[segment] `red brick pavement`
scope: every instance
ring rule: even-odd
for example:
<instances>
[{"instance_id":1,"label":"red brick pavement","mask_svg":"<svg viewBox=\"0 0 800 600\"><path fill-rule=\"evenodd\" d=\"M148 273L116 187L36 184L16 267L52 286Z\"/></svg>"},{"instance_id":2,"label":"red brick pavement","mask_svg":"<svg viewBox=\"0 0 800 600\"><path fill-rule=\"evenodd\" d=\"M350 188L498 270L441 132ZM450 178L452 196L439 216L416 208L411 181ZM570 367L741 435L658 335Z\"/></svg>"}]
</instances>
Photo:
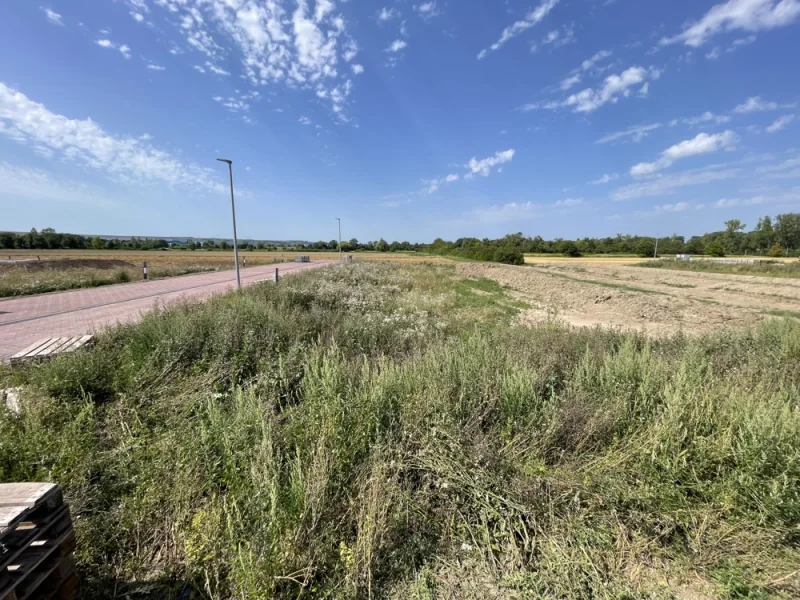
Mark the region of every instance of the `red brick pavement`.
<instances>
[{"instance_id":1,"label":"red brick pavement","mask_svg":"<svg viewBox=\"0 0 800 600\"><path fill-rule=\"evenodd\" d=\"M17 352L43 338L73 336L96 332L113 324L137 320L141 314L158 305L189 299L198 300L233 289L235 285L235 271L223 271L133 283L0 300L0 360L4 361ZM273 278L276 266L282 276L329 264L326 260L312 263L287 263L243 269L240 275L244 286Z\"/></svg>"}]
</instances>

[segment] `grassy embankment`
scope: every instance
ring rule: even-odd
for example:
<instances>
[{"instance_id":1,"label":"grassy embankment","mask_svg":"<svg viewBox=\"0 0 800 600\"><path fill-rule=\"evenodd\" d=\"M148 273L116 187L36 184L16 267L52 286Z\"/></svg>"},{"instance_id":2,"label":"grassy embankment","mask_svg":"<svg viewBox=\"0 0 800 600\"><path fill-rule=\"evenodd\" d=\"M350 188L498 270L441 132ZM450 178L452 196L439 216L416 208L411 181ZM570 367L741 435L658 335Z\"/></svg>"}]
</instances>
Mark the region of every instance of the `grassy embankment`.
<instances>
[{"instance_id":1,"label":"grassy embankment","mask_svg":"<svg viewBox=\"0 0 800 600\"><path fill-rule=\"evenodd\" d=\"M494 282L461 280L450 267L355 264L311 272L196 304L173 307L101 336L95 349L20 371L0 373L0 382L25 385L23 416L0 414L0 481L53 480L64 485L78 528L78 558L85 598L176 598L189 587L210 598L484 598L790 598L800 593L797 567L800 562L800 322L776 319L754 330L658 341L602 330L568 330L554 323L529 330L513 325L513 316L522 306Z\"/></svg>"},{"instance_id":2,"label":"grassy embankment","mask_svg":"<svg viewBox=\"0 0 800 600\"><path fill-rule=\"evenodd\" d=\"M749 264L732 264L708 261L653 260L640 263L636 266L647 268L728 274L751 275L788 278L800 278L800 261L779 261L773 262L765 260L761 263Z\"/></svg>"}]
</instances>

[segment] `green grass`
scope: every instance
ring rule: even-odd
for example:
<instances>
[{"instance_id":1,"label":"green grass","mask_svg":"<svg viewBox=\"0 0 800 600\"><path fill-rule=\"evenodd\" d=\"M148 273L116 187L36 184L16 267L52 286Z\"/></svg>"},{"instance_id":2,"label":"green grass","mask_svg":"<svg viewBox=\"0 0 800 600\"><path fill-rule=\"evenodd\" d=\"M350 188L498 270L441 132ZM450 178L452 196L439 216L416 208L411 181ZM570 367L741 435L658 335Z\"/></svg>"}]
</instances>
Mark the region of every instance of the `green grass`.
<instances>
[{"instance_id":1,"label":"green grass","mask_svg":"<svg viewBox=\"0 0 800 600\"><path fill-rule=\"evenodd\" d=\"M800 278L800 261L785 263L771 263L763 258L764 262L760 264L730 264L707 261L687 261L667 260L649 261L637 264L636 267L699 272L709 272L727 274L752 275L785 278Z\"/></svg>"},{"instance_id":2,"label":"green grass","mask_svg":"<svg viewBox=\"0 0 800 600\"><path fill-rule=\"evenodd\" d=\"M653 341L639 334L548 326L516 328L507 313L505 291L492 281L460 279L453 267L353 264L309 272L196 304L174 306L99 336L95 349L20 370L0 370L0 383L24 385L22 416L0 412L0 481L50 480L62 483L77 527L81 598L177 598L193 588L199 598L678 598L665 583L708 586L717 598L788 598L797 596L800 554L800 322L769 320L756 329Z\"/></svg>"},{"instance_id":3,"label":"green grass","mask_svg":"<svg viewBox=\"0 0 800 600\"><path fill-rule=\"evenodd\" d=\"M780 310L769 310L764 314L769 314L775 316L781 317L788 318L800 319L800 311Z\"/></svg>"}]
</instances>

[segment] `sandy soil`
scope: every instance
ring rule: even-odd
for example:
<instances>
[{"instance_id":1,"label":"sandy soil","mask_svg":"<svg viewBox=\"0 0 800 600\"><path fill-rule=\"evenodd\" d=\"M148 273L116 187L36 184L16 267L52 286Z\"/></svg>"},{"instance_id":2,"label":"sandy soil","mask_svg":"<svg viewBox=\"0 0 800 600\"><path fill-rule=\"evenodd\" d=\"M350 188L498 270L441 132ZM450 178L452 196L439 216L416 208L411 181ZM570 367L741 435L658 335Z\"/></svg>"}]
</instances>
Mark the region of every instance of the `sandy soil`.
<instances>
[{"instance_id":1,"label":"sandy soil","mask_svg":"<svg viewBox=\"0 0 800 600\"><path fill-rule=\"evenodd\" d=\"M763 277L649 269L633 266L586 263L556 264L523 267L470 263L462 263L457 266L458 272L471 277L489 277L510 288L516 297L529 303L532 307L521 315L522 322L533 323L555 318L579 326L603 326L644 331L653 335L664 335L676 332L697 333L750 324L773 317L769 311L786 311L800 314L800 280Z\"/></svg>"}]
</instances>

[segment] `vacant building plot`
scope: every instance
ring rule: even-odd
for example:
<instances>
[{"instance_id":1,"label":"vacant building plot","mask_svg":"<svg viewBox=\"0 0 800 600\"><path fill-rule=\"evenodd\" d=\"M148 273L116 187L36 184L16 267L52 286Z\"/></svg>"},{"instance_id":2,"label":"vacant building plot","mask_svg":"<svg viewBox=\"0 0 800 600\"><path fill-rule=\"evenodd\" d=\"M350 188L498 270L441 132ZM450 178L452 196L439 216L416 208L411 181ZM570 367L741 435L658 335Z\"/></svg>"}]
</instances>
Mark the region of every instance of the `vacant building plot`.
<instances>
[{"instance_id":1,"label":"vacant building plot","mask_svg":"<svg viewBox=\"0 0 800 600\"><path fill-rule=\"evenodd\" d=\"M747 325L774 317L800 317L800 281L762 277L639 268L634 266L574 262L514 267L482 264L458 264L458 271L470 277L489 277L510 288L518 299L528 302L533 306L521 314L520 319L528 323L557 319L578 326L606 326L643 331L656 335L678 332L699 333L737 325Z\"/></svg>"}]
</instances>

